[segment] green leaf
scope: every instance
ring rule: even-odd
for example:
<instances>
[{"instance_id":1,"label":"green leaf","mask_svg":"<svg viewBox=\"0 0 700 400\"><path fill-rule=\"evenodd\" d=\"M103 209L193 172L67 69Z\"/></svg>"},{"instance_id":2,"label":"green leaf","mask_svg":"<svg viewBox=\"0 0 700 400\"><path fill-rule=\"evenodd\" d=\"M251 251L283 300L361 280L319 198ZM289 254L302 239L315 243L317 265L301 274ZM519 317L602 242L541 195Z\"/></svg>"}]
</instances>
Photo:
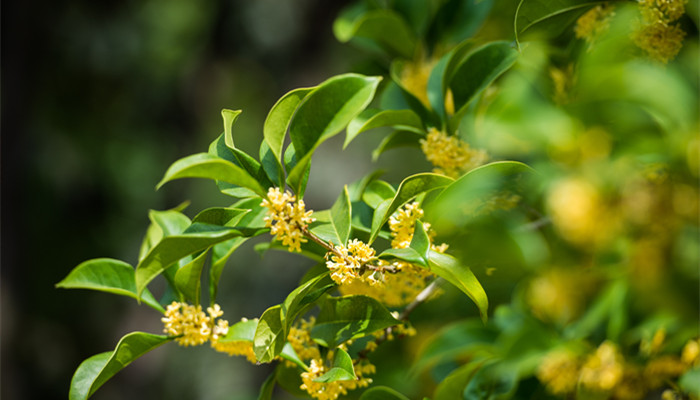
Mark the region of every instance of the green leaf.
<instances>
[{"instance_id":1,"label":"green leaf","mask_svg":"<svg viewBox=\"0 0 700 400\"><path fill-rule=\"evenodd\" d=\"M428 261L428 253L430 250L430 240L423 224L420 220L416 220L414 227L414 233L411 241L409 247L417 252L422 259L423 259L423 263L420 265L425 265Z\"/></svg>"},{"instance_id":2,"label":"green leaf","mask_svg":"<svg viewBox=\"0 0 700 400\"><path fill-rule=\"evenodd\" d=\"M209 286L210 304L215 304L218 293L218 285L224 268L228 260L235 250L243 244L248 238L242 237L236 237L214 245L212 249L212 261L210 271Z\"/></svg>"},{"instance_id":3,"label":"green leaf","mask_svg":"<svg viewBox=\"0 0 700 400\"><path fill-rule=\"evenodd\" d=\"M272 400L272 397L275 386L277 373L275 371L266 378L261 387L257 400Z\"/></svg>"},{"instance_id":4,"label":"green leaf","mask_svg":"<svg viewBox=\"0 0 700 400\"><path fill-rule=\"evenodd\" d=\"M243 110L238 110L222 109L221 113L223 118L225 142L228 147L232 149L235 148L232 133L232 126L239 116Z\"/></svg>"},{"instance_id":5,"label":"green leaf","mask_svg":"<svg viewBox=\"0 0 700 400\"><path fill-rule=\"evenodd\" d=\"M357 115L368 106L382 77L368 77L357 74L344 74L329 79L322 83L304 98L299 106L290 124L290 134L297 156L301 158L316 148L320 143L338 133Z\"/></svg>"},{"instance_id":6,"label":"green leaf","mask_svg":"<svg viewBox=\"0 0 700 400\"><path fill-rule=\"evenodd\" d=\"M254 352L257 360L261 363L270 363L274 358L280 354L286 341L285 330L281 318L281 306L277 305L267 309L260 318L257 326L254 338Z\"/></svg>"},{"instance_id":7,"label":"green leaf","mask_svg":"<svg viewBox=\"0 0 700 400\"><path fill-rule=\"evenodd\" d=\"M333 28L335 36L342 42L347 42L356 37L360 37L369 39L375 42L383 49L390 54L400 56L408 59L412 59L416 48L417 40L411 28L401 16L392 11L387 9L375 10L363 13L351 23L344 19L340 18L335 21Z\"/></svg>"},{"instance_id":8,"label":"green leaf","mask_svg":"<svg viewBox=\"0 0 700 400\"><path fill-rule=\"evenodd\" d=\"M474 319L467 319L450 325L442 329L424 342L419 351L412 368L413 373L420 373L436 365L451 362L462 359L474 358L474 353L480 350L487 350L498 336L499 331L490 324L484 325L481 321Z\"/></svg>"},{"instance_id":9,"label":"green leaf","mask_svg":"<svg viewBox=\"0 0 700 400\"><path fill-rule=\"evenodd\" d=\"M446 234L463 226L470 220L474 218L477 213L492 198L505 190L515 193L522 192L521 186L535 171L523 163L511 161L502 162L495 162L473 169L445 188L425 209L426 220L431 221L433 228L442 234Z\"/></svg>"},{"instance_id":10,"label":"green leaf","mask_svg":"<svg viewBox=\"0 0 700 400\"><path fill-rule=\"evenodd\" d=\"M387 182L380 180L372 180L366 187L362 195L362 200L372 208L376 209L381 202L394 197L396 190Z\"/></svg>"},{"instance_id":11,"label":"green leaf","mask_svg":"<svg viewBox=\"0 0 700 400\"><path fill-rule=\"evenodd\" d=\"M280 187L284 187L285 173L279 158L277 158L270 148L266 141L262 140L261 144L259 154L261 164L264 171L274 186Z\"/></svg>"},{"instance_id":12,"label":"green leaf","mask_svg":"<svg viewBox=\"0 0 700 400\"><path fill-rule=\"evenodd\" d=\"M138 296L145 289L147 284L158 275L182 258L237 236L251 236L256 233L244 232L237 229L204 224L193 224L191 231L178 235L169 236L160 241L138 264L135 275L136 288Z\"/></svg>"},{"instance_id":13,"label":"green leaf","mask_svg":"<svg viewBox=\"0 0 700 400\"><path fill-rule=\"evenodd\" d=\"M102 353L91 357L82 362L75 372L71 382L69 396L69 400L82 400L87 399L108 380L118 372L140 356L171 340L171 337L140 332L133 332L123 337L117 345L114 351Z\"/></svg>"},{"instance_id":14,"label":"green leaf","mask_svg":"<svg viewBox=\"0 0 700 400\"><path fill-rule=\"evenodd\" d=\"M446 254L439 253L431 250L428 255L428 263L431 270L436 274L451 283L467 295L476 305L479 311L481 318L485 322L487 319L488 303L488 299L483 288L469 267L463 265L455 258Z\"/></svg>"},{"instance_id":15,"label":"green leaf","mask_svg":"<svg viewBox=\"0 0 700 400\"><path fill-rule=\"evenodd\" d=\"M511 67L513 66L518 57L519 53L509 42L503 41L489 43L475 50L468 55L455 70L448 85L453 94L455 114L450 123L452 132L458 126L471 100Z\"/></svg>"},{"instance_id":16,"label":"green leaf","mask_svg":"<svg viewBox=\"0 0 700 400\"><path fill-rule=\"evenodd\" d=\"M280 353L280 357L288 361L292 362L302 368L303 370L308 371L309 369L307 365L303 362L289 342L286 342L283 347Z\"/></svg>"},{"instance_id":17,"label":"green leaf","mask_svg":"<svg viewBox=\"0 0 700 400\"><path fill-rule=\"evenodd\" d=\"M433 398L435 400L451 400L463 398L463 394L464 390L474 376L481 367L481 363L470 362L458 368L450 373L436 388Z\"/></svg>"},{"instance_id":18,"label":"green leaf","mask_svg":"<svg viewBox=\"0 0 700 400\"><path fill-rule=\"evenodd\" d=\"M591 7L597 4L603 3L606 1L584 0L521 0L516 11L514 22L514 27L516 42L518 42L519 35L535 25L547 20L564 14Z\"/></svg>"},{"instance_id":19,"label":"green leaf","mask_svg":"<svg viewBox=\"0 0 700 400\"><path fill-rule=\"evenodd\" d=\"M118 260L106 258L100 258L83 262L72 270L63 280L56 284L57 288L78 289L89 289L127 296L138 300L135 281L135 271L132 266L124 262ZM147 289L141 294L141 300L147 305L161 312L165 311L164 309Z\"/></svg>"},{"instance_id":20,"label":"green leaf","mask_svg":"<svg viewBox=\"0 0 700 400\"><path fill-rule=\"evenodd\" d=\"M201 276L203 268L209 252L208 250L201 253L201 254L185 265L179 268L175 274L174 282L178 291L182 293L186 300L193 304L200 304L201 280Z\"/></svg>"},{"instance_id":21,"label":"green leaf","mask_svg":"<svg viewBox=\"0 0 700 400\"><path fill-rule=\"evenodd\" d=\"M680 378L678 383L680 387L685 393L697 395L700 391L700 367L696 366L685 373Z\"/></svg>"},{"instance_id":22,"label":"green leaf","mask_svg":"<svg viewBox=\"0 0 700 400\"><path fill-rule=\"evenodd\" d=\"M415 250L411 248L395 249L391 248L382 252L378 257L381 258L395 258L413 264L419 265L427 268L428 266L425 258Z\"/></svg>"},{"instance_id":23,"label":"green leaf","mask_svg":"<svg viewBox=\"0 0 700 400\"><path fill-rule=\"evenodd\" d=\"M300 88L292 90L280 98L270 110L264 123L263 132L265 141L269 146L270 149L277 160L281 160L283 146L286 133L293 116L299 105L302 101L315 87L308 88Z\"/></svg>"},{"instance_id":24,"label":"green leaf","mask_svg":"<svg viewBox=\"0 0 700 400\"><path fill-rule=\"evenodd\" d=\"M409 400L409 398L391 388L383 386L375 386L365 391L362 395L359 400Z\"/></svg>"},{"instance_id":25,"label":"green leaf","mask_svg":"<svg viewBox=\"0 0 700 400\"><path fill-rule=\"evenodd\" d=\"M281 317L285 322L285 333L287 333L297 317L299 315L330 289L336 287L336 284L330 279L328 270L325 272L305 282L291 292L281 305Z\"/></svg>"},{"instance_id":26,"label":"green leaf","mask_svg":"<svg viewBox=\"0 0 700 400\"><path fill-rule=\"evenodd\" d=\"M439 42L445 42L458 43L473 36L480 28L488 16L493 4L492 0L451 0L444 3L433 20L431 28L430 37Z\"/></svg>"},{"instance_id":27,"label":"green leaf","mask_svg":"<svg viewBox=\"0 0 700 400\"><path fill-rule=\"evenodd\" d=\"M414 132L401 130L399 131L395 131L386 136L372 153L372 157L373 161L376 161L380 155L389 150L401 147L420 147L420 139L426 135L421 135Z\"/></svg>"},{"instance_id":28,"label":"green leaf","mask_svg":"<svg viewBox=\"0 0 700 400\"><path fill-rule=\"evenodd\" d=\"M349 238L351 230L351 206L347 186L344 186L343 191L330 210L331 216L331 222L336 233L337 241L333 241L338 245L345 245Z\"/></svg>"},{"instance_id":29,"label":"green leaf","mask_svg":"<svg viewBox=\"0 0 700 400\"><path fill-rule=\"evenodd\" d=\"M258 319L252 319L250 320L240 321L229 327L228 333L224 336L220 337L218 341L223 343L230 342L244 341L249 342L253 342L258 323Z\"/></svg>"},{"instance_id":30,"label":"green leaf","mask_svg":"<svg viewBox=\"0 0 700 400\"><path fill-rule=\"evenodd\" d=\"M192 223L201 223L222 226L230 226L228 227L236 226L244 215L251 210L237 208L223 207L213 207L204 210L199 213L193 218Z\"/></svg>"},{"instance_id":31,"label":"green leaf","mask_svg":"<svg viewBox=\"0 0 700 400\"><path fill-rule=\"evenodd\" d=\"M330 348L335 347L339 344L348 340L365 336L375 331L395 325L399 323L383 305L373 298L360 295L329 298L321 305L321 309L311 333L311 337L320 344Z\"/></svg>"},{"instance_id":32,"label":"green leaf","mask_svg":"<svg viewBox=\"0 0 700 400\"><path fill-rule=\"evenodd\" d=\"M389 110L367 109L361 113L348 123L344 148L358 135L363 132L373 129L383 127L391 127L402 130L414 132L418 134L424 134L424 130L422 122L419 116L411 110Z\"/></svg>"},{"instance_id":33,"label":"green leaf","mask_svg":"<svg viewBox=\"0 0 700 400\"><path fill-rule=\"evenodd\" d=\"M347 352L340 348L336 348L335 351L333 363L331 369L321 376L312 380L315 382L328 382L354 380L357 379L354 370L352 359Z\"/></svg>"},{"instance_id":34,"label":"green leaf","mask_svg":"<svg viewBox=\"0 0 700 400\"><path fill-rule=\"evenodd\" d=\"M401 183L395 195L390 203L384 202L382 204L388 204L383 207L380 205L375 211L372 223L372 231L370 237L369 243L373 242L376 238L381 228L395 211L404 204L416 196L423 193L446 186L453 182L453 179L442 175L430 173L420 173L405 178Z\"/></svg>"},{"instance_id":35,"label":"green leaf","mask_svg":"<svg viewBox=\"0 0 700 400\"><path fill-rule=\"evenodd\" d=\"M394 60L390 67L390 76L398 89L407 105L417 114L418 114L425 125L432 126L440 126L440 121L436 114L431 110L414 94L409 91L402 83L403 70L406 68L407 62L400 60Z\"/></svg>"},{"instance_id":36,"label":"green leaf","mask_svg":"<svg viewBox=\"0 0 700 400\"><path fill-rule=\"evenodd\" d=\"M257 180L254 179L248 172L232 163L223 159L207 153L199 153L181 159L173 163L157 186L159 188L168 182L176 179L187 178L203 178L226 182L246 188L251 190L262 197L265 197L266 192Z\"/></svg>"}]
</instances>

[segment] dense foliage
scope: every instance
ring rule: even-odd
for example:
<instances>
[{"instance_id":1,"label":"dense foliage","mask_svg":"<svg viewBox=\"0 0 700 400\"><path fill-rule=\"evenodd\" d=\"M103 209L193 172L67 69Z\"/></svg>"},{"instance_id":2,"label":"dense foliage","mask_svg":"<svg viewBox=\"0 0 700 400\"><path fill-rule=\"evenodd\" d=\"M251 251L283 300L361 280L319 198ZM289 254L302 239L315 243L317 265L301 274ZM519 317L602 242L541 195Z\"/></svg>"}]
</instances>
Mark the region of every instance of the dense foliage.
<instances>
[{"instance_id":1,"label":"dense foliage","mask_svg":"<svg viewBox=\"0 0 700 400\"><path fill-rule=\"evenodd\" d=\"M641 0L637 2L521 1L514 16L503 17L492 10L492 1L367 1L347 8L333 24L336 37L366 50L375 74L348 73L332 77L314 87L295 89L282 96L267 114L257 155L236 148L236 120L242 111L223 109L223 130L206 151L174 161L157 187L185 177L214 180L220 192L235 199L229 207L210 207L188 217L184 206L149 213L151 224L142 243L136 267L115 259L93 259L79 265L57 286L90 289L128 296L162 314L163 335L135 331L123 337L114 350L88 358L75 370L69 398L86 400L116 373L143 354L171 341L185 347L209 343L213 350L247 358L252 364L277 363L260 391L260 399L270 399L277 385L293 395L332 400L345 395L369 399L402 399L424 395L433 399L578 398L642 399L655 394L667 399L697 397L700 381L698 327L698 171L700 167L698 125L696 22L687 16L683 0ZM346 185L331 208L323 211L303 201L313 156L323 142L345 131L345 147L360 135L388 132L372 154L375 159L405 146L419 149L435 169L386 182L379 170ZM229 316L217 302L219 281L236 277L223 273L228 261L248 239L268 234L269 241L256 244L256 250L298 252L315 263L281 304L271 305L261 316ZM382 363L381 347L404 338L415 347L411 367ZM384 367L422 378L404 386L372 385ZM439 301L445 312L413 320L414 311ZM448 310L466 304L458 293L474 305L457 319ZM156 279L164 279L167 289L155 296L147 287ZM511 21L510 37L489 27ZM396 164L398 175L407 165Z\"/></svg>"}]
</instances>

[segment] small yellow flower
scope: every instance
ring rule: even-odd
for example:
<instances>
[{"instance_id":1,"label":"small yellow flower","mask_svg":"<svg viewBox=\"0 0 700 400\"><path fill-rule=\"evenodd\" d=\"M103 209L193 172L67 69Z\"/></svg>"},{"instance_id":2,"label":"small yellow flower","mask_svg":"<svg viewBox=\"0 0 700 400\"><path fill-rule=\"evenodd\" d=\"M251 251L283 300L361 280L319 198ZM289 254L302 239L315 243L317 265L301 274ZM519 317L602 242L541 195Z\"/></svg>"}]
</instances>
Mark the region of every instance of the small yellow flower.
<instances>
[{"instance_id":1,"label":"small yellow flower","mask_svg":"<svg viewBox=\"0 0 700 400\"><path fill-rule=\"evenodd\" d=\"M576 22L574 30L576 37L580 39L585 39L588 44L593 44L597 38L598 38L609 29L611 19L615 14L613 5L603 4L592 8L580 17Z\"/></svg>"},{"instance_id":2,"label":"small yellow flower","mask_svg":"<svg viewBox=\"0 0 700 400\"><path fill-rule=\"evenodd\" d=\"M301 243L308 242L301 230L316 219L311 217L313 210L306 211L303 200L296 200L296 197L286 190L283 194L278 188L269 188L267 198L262 201L261 206L268 208L267 215L264 219L266 226L270 228L270 233L276 236L275 239L280 241L292 251L301 252Z\"/></svg>"},{"instance_id":3,"label":"small yellow flower","mask_svg":"<svg viewBox=\"0 0 700 400\"><path fill-rule=\"evenodd\" d=\"M696 365L700 360L700 339L693 340L689 340L684 347L681 354L681 359L684 364L691 366Z\"/></svg>"},{"instance_id":4,"label":"small yellow flower","mask_svg":"<svg viewBox=\"0 0 700 400\"><path fill-rule=\"evenodd\" d=\"M455 178L485 163L489 159L485 151L472 149L468 144L460 139L456 136L451 136L435 129L431 129L426 138L420 140L421 148L426 157L434 166L434 173L440 173Z\"/></svg>"},{"instance_id":5,"label":"small yellow flower","mask_svg":"<svg viewBox=\"0 0 700 400\"><path fill-rule=\"evenodd\" d=\"M674 24L685 12L685 4L688 0L638 0L641 22L631 37L636 45L647 53L650 58L663 63L667 63L679 53L682 46L682 42L686 34L678 24Z\"/></svg>"},{"instance_id":6,"label":"small yellow flower","mask_svg":"<svg viewBox=\"0 0 700 400\"><path fill-rule=\"evenodd\" d=\"M590 355L582 367L580 374L580 381L582 385L595 390L608 391L614 388L621 380L623 376L623 359L616 346L610 342L604 341L598 348L594 354Z\"/></svg>"},{"instance_id":7,"label":"small yellow flower","mask_svg":"<svg viewBox=\"0 0 700 400\"><path fill-rule=\"evenodd\" d=\"M257 362L253 348L253 341L234 341L226 342L216 341L212 341L211 346L213 348L219 352L225 353L231 356L245 356L248 361L254 364L258 363Z\"/></svg>"},{"instance_id":8,"label":"small yellow flower","mask_svg":"<svg viewBox=\"0 0 700 400\"><path fill-rule=\"evenodd\" d=\"M316 344L311 338L310 333L315 323L315 318L310 316L309 320L302 319L291 328L287 337L288 341L299 357L299 358L303 360L320 359L321 357L320 353Z\"/></svg>"},{"instance_id":9,"label":"small yellow flower","mask_svg":"<svg viewBox=\"0 0 700 400\"><path fill-rule=\"evenodd\" d=\"M341 285L345 285L349 284L355 280L360 278L360 271L361 267L371 261L375 255L375 250L360 240L354 239L348 243L347 247L342 245L335 247L340 255L331 252L326 255L328 259L326 263L327 268L331 271L331 278L337 283Z\"/></svg>"},{"instance_id":10,"label":"small yellow flower","mask_svg":"<svg viewBox=\"0 0 700 400\"><path fill-rule=\"evenodd\" d=\"M200 345L210 340L216 341L221 336L225 335L228 331L228 321L222 319L218 319L223 313L218 304L208 308L209 315L205 314L202 310L201 304L196 306L173 301L166 309L165 315L161 320L164 324L164 332L171 336L176 336L175 341L182 346L195 346Z\"/></svg>"},{"instance_id":11,"label":"small yellow flower","mask_svg":"<svg viewBox=\"0 0 700 400\"><path fill-rule=\"evenodd\" d=\"M314 359L310 361L309 371L301 373L302 383L300 388L308 392L314 398L321 400L334 400L342 395L346 395L348 390L352 390L362 387L366 387L372 382L371 378L365 376L376 372L376 367L368 362L367 360L363 360L354 365L355 372L357 379L351 380L328 382L314 382L314 380L326 373L328 369L324 364L323 359Z\"/></svg>"},{"instance_id":12,"label":"small yellow flower","mask_svg":"<svg viewBox=\"0 0 700 400\"><path fill-rule=\"evenodd\" d=\"M547 354L541 362L536 374L537 378L544 384L549 392L556 395L562 395L573 392L576 388L581 364L577 356L572 352L565 350L556 350Z\"/></svg>"}]
</instances>

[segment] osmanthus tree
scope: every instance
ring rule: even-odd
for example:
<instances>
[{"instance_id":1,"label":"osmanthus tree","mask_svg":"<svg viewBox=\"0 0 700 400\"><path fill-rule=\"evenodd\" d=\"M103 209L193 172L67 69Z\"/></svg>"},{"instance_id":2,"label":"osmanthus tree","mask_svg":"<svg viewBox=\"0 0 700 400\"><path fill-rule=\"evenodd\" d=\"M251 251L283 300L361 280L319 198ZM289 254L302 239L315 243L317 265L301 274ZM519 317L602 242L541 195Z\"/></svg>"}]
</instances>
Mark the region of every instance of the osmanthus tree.
<instances>
[{"instance_id":1,"label":"osmanthus tree","mask_svg":"<svg viewBox=\"0 0 700 400\"><path fill-rule=\"evenodd\" d=\"M492 1L426 1L362 1L343 12L333 27L338 40L362 46L377 63L386 67L386 76L336 75L314 87L295 89L281 97L266 116L258 155L247 154L235 146L235 122L241 111L223 110L224 130L205 151L174 162L157 187L180 178L212 179L222 193L236 199L229 207L206 208L190 218L180 208L152 212L136 267L115 259L95 259L80 264L57 286L93 289L131 297L163 314L164 334L133 332L123 337L113 350L87 359L77 369L70 386L70 399L86 399L131 361L169 341L188 347L209 343L214 351L246 357L252 364L277 363L261 389L259 399L270 399L277 385L293 394L331 400L347 395L368 399L406 399L401 387L372 386L373 352L387 341L417 334L411 319L413 311L451 286L473 301L476 317L450 322L423 341L411 371L431 375L433 382L419 394L435 399L578 398L640 399L663 392L663 399L694 397L700 381L697 306L687 299L697 299L698 188L697 94L686 63L671 61L681 53L685 31L697 33L696 22L685 15L683 0L646 0L638 2L586 2L571 0L522 0L508 22L515 29L494 40L489 24L497 24ZM322 142L345 131L345 147L360 134L380 128L391 130L372 155L405 146L419 148L435 169L388 183L377 172L344 186L330 210L319 210L303 201L313 155ZM256 247L299 253L316 262L281 304L273 305L258 317L230 323L217 303L218 287L227 261L247 239L269 233L270 241ZM167 291L158 300L147 287L158 276L167 282ZM489 307L487 290L498 292L498 308ZM522 269L518 273L503 271L505 265ZM478 279L470 265L484 269ZM696 39L687 51L696 55ZM649 293L656 293L660 301L649 301Z\"/></svg>"}]
</instances>

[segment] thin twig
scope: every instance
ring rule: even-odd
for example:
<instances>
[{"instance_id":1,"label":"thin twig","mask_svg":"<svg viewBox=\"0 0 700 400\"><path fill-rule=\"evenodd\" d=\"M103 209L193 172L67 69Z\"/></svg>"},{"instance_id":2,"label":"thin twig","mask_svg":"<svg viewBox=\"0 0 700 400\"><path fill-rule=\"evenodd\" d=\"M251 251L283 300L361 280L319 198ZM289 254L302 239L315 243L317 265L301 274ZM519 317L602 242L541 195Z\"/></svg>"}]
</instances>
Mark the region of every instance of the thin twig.
<instances>
[{"instance_id":1,"label":"thin twig","mask_svg":"<svg viewBox=\"0 0 700 400\"><path fill-rule=\"evenodd\" d=\"M406 307L400 315L398 319L403 321L407 320L411 312L419 305L428 299L439 287L442 283L443 279L439 277L431 282L428 286L419 293L411 303L406 306Z\"/></svg>"}]
</instances>

